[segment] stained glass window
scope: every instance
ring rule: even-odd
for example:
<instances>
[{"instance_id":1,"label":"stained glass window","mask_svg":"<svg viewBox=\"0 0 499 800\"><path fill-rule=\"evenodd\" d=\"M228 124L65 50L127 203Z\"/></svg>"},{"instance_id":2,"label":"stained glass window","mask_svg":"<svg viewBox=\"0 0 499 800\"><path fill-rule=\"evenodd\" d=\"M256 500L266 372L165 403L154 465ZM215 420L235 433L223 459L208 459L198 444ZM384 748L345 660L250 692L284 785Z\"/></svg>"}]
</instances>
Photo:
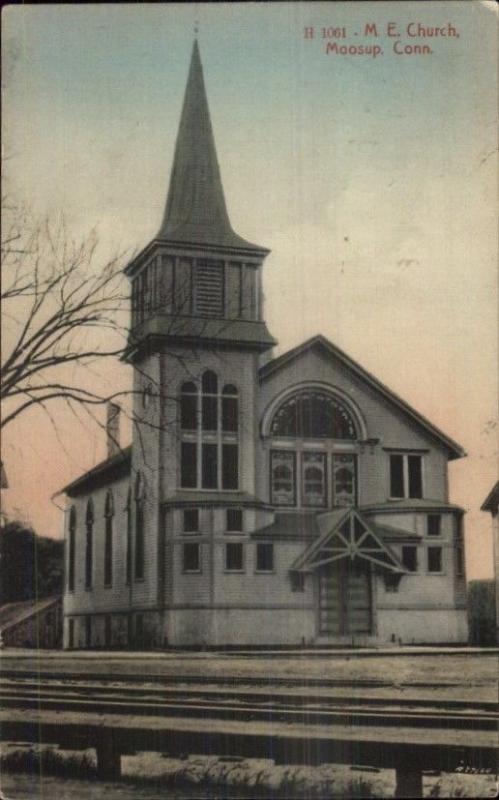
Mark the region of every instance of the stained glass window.
<instances>
[{"instance_id":1,"label":"stained glass window","mask_svg":"<svg viewBox=\"0 0 499 800\"><path fill-rule=\"evenodd\" d=\"M304 390L294 395L283 403L277 411L272 421L271 428L271 435L299 438L329 438L341 440L356 440L356 434L355 424L350 414L344 406L332 396L324 392Z\"/></svg>"}]
</instances>

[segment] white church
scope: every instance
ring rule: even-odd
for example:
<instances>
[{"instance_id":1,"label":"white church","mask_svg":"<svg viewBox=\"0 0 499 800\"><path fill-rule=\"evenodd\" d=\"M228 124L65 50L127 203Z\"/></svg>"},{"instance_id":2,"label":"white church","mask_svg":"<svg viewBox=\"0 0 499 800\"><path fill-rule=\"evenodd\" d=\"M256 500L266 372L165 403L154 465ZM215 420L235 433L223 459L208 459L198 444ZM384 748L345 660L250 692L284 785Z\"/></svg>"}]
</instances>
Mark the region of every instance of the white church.
<instances>
[{"instance_id":1,"label":"white church","mask_svg":"<svg viewBox=\"0 0 499 800\"><path fill-rule=\"evenodd\" d=\"M264 323L262 268L269 250L234 233L227 212L198 47L194 44L163 221L155 238L127 266L132 302L128 359L134 374L135 416L143 420L129 448L111 450L108 458L64 488L67 497L64 614L65 648L143 648L286 645L368 645L388 643L461 643L467 641L462 509L448 501L448 461L465 456L462 448L330 341L319 335L272 360L275 341Z\"/></svg>"}]
</instances>

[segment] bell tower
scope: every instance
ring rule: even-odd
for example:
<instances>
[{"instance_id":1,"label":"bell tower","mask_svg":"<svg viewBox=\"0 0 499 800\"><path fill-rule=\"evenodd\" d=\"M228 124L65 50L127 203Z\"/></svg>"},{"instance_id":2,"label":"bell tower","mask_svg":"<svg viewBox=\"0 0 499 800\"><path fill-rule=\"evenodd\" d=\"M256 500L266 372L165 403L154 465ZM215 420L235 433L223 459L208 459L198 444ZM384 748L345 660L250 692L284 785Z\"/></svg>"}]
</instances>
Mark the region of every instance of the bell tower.
<instances>
[{"instance_id":1,"label":"bell tower","mask_svg":"<svg viewBox=\"0 0 499 800\"><path fill-rule=\"evenodd\" d=\"M255 496L258 440L258 370L262 353L276 345L264 322L261 282L262 263L269 251L240 237L232 228L227 210L210 117L198 44L194 42L163 219L157 235L124 270L132 284L132 315L127 358L134 368L135 424L131 471L141 478L144 576L142 584L133 586L133 606L153 604L164 611L165 640L179 640L174 631L183 601L193 589L208 617L193 616L192 625L209 628L224 572L222 538L229 531L248 535L259 523L264 503Z\"/></svg>"}]
</instances>

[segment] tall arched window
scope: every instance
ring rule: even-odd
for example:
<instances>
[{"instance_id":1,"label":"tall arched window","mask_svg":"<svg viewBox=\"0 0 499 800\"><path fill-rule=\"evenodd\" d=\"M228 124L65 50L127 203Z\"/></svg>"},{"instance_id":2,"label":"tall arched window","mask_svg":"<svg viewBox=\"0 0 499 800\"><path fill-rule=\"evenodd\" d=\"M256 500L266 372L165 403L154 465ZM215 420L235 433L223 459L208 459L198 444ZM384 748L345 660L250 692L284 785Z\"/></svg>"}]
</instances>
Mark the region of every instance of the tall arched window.
<instances>
[{"instance_id":1,"label":"tall arched window","mask_svg":"<svg viewBox=\"0 0 499 800\"><path fill-rule=\"evenodd\" d=\"M270 426L270 436L276 441L270 455L270 485L271 503L280 506L297 506L323 508L329 506L353 505L356 501L356 463L355 444L358 438L356 424L347 406L333 394L321 389L302 389L285 399L274 414ZM350 447L352 452L345 452Z\"/></svg>"},{"instance_id":2,"label":"tall arched window","mask_svg":"<svg viewBox=\"0 0 499 800\"><path fill-rule=\"evenodd\" d=\"M85 561L85 589L90 590L92 587L93 561L93 536L94 514L93 500L90 498L87 503L85 524L86 522L86 538Z\"/></svg>"},{"instance_id":3,"label":"tall arched window","mask_svg":"<svg viewBox=\"0 0 499 800\"><path fill-rule=\"evenodd\" d=\"M68 591L74 591L75 585L75 548L76 526L76 510L74 506L71 506L69 514L68 537L68 578L67 585Z\"/></svg>"},{"instance_id":4,"label":"tall arched window","mask_svg":"<svg viewBox=\"0 0 499 800\"><path fill-rule=\"evenodd\" d=\"M238 473L239 454L238 449L239 410L238 389L232 384L225 385L221 392L217 375L210 369L202 374L200 390L194 382L187 382L181 385L180 402L181 453L180 483L183 488L224 489L231 490L239 487Z\"/></svg>"},{"instance_id":5,"label":"tall arched window","mask_svg":"<svg viewBox=\"0 0 499 800\"><path fill-rule=\"evenodd\" d=\"M114 505L113 496L111 490L108 490L105 501L105 530L104 553L104 585L109 588L112 584L113 562L113 527Z\"/></svg>"},{"instance_id":6,"label":"tall arched window","mask_svg":"<svg viewBox=\"0 0 499 800\"><path fill-rule=\"evenodd\" d=\"M144 576L144 490L143 479L140 471L137 475L135 485L135 565L134 574L136 580L142 580Z\"/></svg>"},{"instance_id":7,"label":"tall arched window","mask_svg":"<svg viewBox=\"0 0 499 800\"><path fill-rule=\"evenodd\" d=\"M130 487L127 494L127 500L125 509L126 511L126 583L129 584L132 578L132 492Z\"/></svg>"}]
</instances>

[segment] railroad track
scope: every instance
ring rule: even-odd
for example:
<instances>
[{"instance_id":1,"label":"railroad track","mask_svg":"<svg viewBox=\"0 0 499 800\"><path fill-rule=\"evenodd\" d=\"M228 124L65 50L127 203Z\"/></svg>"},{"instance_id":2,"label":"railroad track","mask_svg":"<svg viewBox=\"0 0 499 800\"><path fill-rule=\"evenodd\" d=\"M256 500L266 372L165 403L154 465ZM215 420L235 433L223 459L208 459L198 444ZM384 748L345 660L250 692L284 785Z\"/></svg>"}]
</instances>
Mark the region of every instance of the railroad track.
<instances>
[{"instance_id":1,"label":"railroad track","mask_svg":"<svg viewBox=\"0 0 499 800\"><path fill-rule=\"evenodd\" d=\"M40 677L36 680L31 675L4 675L0 678L0 703L3 709L10 709L138 716L196 718L246 722L279 723L354 727L358 726L427 728L478 731L498 731L499 719L497 704L483 701L477 702L415 698L402 701L396 698L340 696L328 686L310 687L302 681L291 690L288 686L262 687L242 688L227 680L221 686L172 683L166 678L162 684L149 682L147 677L141 685L113 679L90 680L88 676Z\"/></svg>"}]
</instances>

